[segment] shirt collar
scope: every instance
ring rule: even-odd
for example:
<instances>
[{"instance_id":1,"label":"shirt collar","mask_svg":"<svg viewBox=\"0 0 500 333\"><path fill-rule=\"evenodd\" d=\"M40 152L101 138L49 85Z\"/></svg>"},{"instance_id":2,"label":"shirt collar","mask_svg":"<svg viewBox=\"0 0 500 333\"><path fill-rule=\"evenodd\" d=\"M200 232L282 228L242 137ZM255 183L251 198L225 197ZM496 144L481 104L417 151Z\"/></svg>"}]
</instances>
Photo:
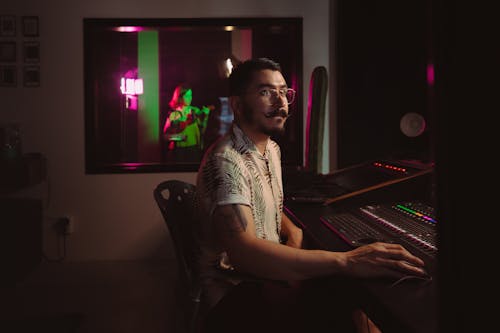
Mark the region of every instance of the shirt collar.
<instances>
[{"instance_id":1,"label":"shirt collar","mask_svg":"<svg viewBox=\"0 0 500 333\"><path fill-rule=\"evenodd\" d=\"M266 145L265 151L263 156L257 148L254 142L241 130L237 124L233 122L232 127L232 134L233 140L235 144L235 148L239 151L243 153L248 151L253 152L258 154L258 156L264 158L270 154L268 153L269 147L269 139Z\"/></svg>"}]
</instances>

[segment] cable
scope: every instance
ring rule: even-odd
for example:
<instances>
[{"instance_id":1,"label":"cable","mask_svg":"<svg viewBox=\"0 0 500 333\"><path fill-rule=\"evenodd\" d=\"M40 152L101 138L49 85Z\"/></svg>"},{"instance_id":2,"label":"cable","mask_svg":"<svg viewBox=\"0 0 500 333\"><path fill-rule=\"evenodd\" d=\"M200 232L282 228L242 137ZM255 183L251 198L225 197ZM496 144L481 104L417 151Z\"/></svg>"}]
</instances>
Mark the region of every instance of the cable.
<instances>
[{"instance_id":1,"label":"cable","mask_svg":"<svg viewBox=\"0 0 500 333\"><path fill-rule=\"evenodd\" d=\"M45 209L48 209L50 205L51 197L51 188L50 177L48 168L47 164L49 163L46 163L46 186L47 196L45 205Z\"/></svg>"},{"instance_id":2,"label":"cable","mask_svg":"<svg viewBox=\"0 0 500 333\"><path fill-rule=\"evenodd\" d=\"M406 275L408 276L404 276L393 283L391 284L391 288L397 285L406 280L416 279L428 282L432 281L432 276L426 277L422 277L414 275Z\"/></svg>"}]
</instances>

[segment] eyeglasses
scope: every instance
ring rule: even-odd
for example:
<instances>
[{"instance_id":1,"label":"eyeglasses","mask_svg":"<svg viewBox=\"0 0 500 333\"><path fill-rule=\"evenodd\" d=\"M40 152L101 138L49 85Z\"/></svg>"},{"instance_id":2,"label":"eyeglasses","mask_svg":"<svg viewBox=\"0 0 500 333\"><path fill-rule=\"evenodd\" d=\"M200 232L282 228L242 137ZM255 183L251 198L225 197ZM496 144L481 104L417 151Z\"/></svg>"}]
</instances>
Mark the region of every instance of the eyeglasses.
<instances>
[{"instance_id":1,"label":"eyeglasses","mask_svg":"<svg viewBox=\"0 0 500 333\"><path fill-rule=\"evenodd\" d=\"M258 95L270 101L271 103L277 99L278 97L282 99L282 98L286 98L287 102L287 104L292 104L295 99L296 93L295 89L287 88L278 89L270 88L263 88L258 91Z\"/></svg>"}]
</instances>

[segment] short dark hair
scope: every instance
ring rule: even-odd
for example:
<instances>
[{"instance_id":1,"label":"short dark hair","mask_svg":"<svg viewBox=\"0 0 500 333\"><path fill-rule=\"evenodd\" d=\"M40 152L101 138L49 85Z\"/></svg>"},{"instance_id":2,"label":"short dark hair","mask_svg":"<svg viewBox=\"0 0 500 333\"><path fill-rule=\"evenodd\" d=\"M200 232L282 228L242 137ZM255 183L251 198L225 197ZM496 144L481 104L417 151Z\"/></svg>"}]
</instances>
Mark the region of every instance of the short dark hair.
<instances>
[{"instance_id":1,"label":"short dark hair","mask_svg":"<svg viewBox=\"0 0 500 333\"><path fill-rule=\"evenodd\" d=\"M248 87L252 79L253 74L258 71L263 70L270 70L277 71L281 72L281 66L276 62L270 59L266 58L258 58L254 59L250 59L238 64L234 67L232 72L229 77L229 96L238 96L244 93Z\"/></svg>"}]
</instances>

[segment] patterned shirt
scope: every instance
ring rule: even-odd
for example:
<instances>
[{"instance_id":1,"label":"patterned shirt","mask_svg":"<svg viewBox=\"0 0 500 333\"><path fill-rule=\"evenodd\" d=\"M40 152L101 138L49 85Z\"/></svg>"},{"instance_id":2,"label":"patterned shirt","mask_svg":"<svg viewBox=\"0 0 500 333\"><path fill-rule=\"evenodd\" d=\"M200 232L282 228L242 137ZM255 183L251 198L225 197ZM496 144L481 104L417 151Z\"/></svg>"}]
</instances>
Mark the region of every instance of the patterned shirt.
<instances>
[{"instance_id":1,"label":"patterned shirt","mask_svg":"<svg viewBox=\"0 0 500 333\"><path fill-rule=\"evenodd\" d=\"M260 153L255 145L243 132L237 125L233 123L231 130L214 145L206 154L199 169L197 183L197 201L200 226L199 231L200 241L200 272L206 298L210 306L214 304L233 286L247 278L234 270L227 255L213 237L212 218L215 208L220 205L239 204L249 206L252 212L257 237L278 243L280 239L281 218L283 209L283 194L281 168L281 156L280 149L277 143L269 138L264 154Z\"/></svg>"}]
</instances>

